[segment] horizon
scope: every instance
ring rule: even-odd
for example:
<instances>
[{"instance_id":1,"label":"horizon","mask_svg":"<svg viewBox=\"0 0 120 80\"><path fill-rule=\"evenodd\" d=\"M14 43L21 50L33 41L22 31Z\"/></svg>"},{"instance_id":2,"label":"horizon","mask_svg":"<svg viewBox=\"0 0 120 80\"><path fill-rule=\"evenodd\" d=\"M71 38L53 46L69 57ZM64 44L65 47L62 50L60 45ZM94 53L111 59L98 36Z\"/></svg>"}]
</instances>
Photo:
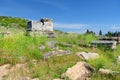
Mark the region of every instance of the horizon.
<instances>
[{"instance_id":1,"label":"horizon","mask_svg":"<svg viewBox=\"0 0 120 80\"><path fill-rule=\"evenodd\" d=\"M30 20L39 20L39 19L44 17L48 18L53 19L54 27L55 29L60 30L67 32L72 32L83 33L88 29L95 32L97 35L101 29L104 35L106 33L109 31L113 32L118 31L120 31L120 16L119 18L120 10L120 1L118 0L99 0L101 1L95 0L90 0L92 1L86 0L74 0L76 1L70 0L60 0L62 1L54 0L28 0L21 1L19 0L10 0L12 1L6 0L1 0L0 7L0 15L3 16L8 16L24 18Z\"/></svg>"}]
</instances>

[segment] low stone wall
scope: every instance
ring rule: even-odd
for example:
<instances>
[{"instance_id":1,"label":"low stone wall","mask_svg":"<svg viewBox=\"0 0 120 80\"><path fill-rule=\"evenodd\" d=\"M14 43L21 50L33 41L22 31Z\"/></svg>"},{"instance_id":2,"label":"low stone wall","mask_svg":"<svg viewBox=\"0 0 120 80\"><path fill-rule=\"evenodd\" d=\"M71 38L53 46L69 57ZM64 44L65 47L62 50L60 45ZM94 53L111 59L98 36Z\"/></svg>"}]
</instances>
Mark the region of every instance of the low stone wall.
<instances>
[{"instance_id":1,"label":"low stone wall","mask_svg":"<svg viewBox=\"0 0 120 80\"><path fill-rule=\"evenodd\" d=\"M106 46L112 48L110 49L115 49L116 47L117 42L116 41L112 41L100 40L96 40L98 41L93 41L92 40L91 45L96 45L94 46L101 45Z\"/></svg>"}]
</instances>

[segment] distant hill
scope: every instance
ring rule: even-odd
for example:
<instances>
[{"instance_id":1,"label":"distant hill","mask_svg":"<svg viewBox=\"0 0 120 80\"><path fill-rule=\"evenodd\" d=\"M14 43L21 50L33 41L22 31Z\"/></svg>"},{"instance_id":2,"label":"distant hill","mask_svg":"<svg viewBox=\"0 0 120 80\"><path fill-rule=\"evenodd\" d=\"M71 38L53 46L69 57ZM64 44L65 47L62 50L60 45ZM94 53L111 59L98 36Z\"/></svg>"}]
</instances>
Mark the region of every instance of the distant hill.
<instances>
[{"instance_id":1,"label":"distant hill","mask_svg":"<svg viewBox=\"0 0 120 80\"><path fill-rule=\"evenodd\" d=\"M15 27L19 27L26 28L26 24L28 20L27 20L23 18L14 17L6 16L0 16L0 26L9 27L7 28Z\"/></svg>"}]
</instances>

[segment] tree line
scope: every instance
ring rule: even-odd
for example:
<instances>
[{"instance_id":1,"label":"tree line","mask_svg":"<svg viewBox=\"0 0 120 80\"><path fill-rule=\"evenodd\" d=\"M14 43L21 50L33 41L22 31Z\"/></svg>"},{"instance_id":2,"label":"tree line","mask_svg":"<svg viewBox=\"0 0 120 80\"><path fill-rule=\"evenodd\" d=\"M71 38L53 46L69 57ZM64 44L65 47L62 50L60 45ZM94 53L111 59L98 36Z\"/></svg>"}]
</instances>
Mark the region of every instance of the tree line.
<instances>
[{"instance_id":1,"label":"tree line","mask_svg":"<svg viewBox=\"0 0 120 80\"><path fill-rule=\"evenodd\" d=\"M120 37L120 32L118 31L114 32L108 31L104 36L111 37ZM92 31L88 29L87 30L85 33L86 34L91 34L95 35L95 32ZM98 32L99 36L103 36L103 33L102 35L102 30L99 30L99 34Z\"/></svg>"}]
</instances>

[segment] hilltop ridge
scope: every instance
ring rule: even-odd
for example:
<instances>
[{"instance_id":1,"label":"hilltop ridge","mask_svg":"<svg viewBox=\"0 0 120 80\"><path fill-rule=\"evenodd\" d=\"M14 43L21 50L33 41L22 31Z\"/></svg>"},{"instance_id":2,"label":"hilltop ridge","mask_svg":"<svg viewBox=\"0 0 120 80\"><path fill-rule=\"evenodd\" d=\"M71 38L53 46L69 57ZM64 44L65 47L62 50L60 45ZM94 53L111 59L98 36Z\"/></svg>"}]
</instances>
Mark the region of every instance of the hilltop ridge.
<instances>
[{"instance_id":1,"label":"hilltop ridge","mask_svg":"<svg viewBox=\"0 0 120 80\"><path fill-rule=\"evenodd\" d=\"M20 27L25 28L26 26L26 24L28 20L23 18L14 17L8 16L0 16L0 26L9 27L13 27L13 25L16 25Z\"/></svg>"}]
</instances>

